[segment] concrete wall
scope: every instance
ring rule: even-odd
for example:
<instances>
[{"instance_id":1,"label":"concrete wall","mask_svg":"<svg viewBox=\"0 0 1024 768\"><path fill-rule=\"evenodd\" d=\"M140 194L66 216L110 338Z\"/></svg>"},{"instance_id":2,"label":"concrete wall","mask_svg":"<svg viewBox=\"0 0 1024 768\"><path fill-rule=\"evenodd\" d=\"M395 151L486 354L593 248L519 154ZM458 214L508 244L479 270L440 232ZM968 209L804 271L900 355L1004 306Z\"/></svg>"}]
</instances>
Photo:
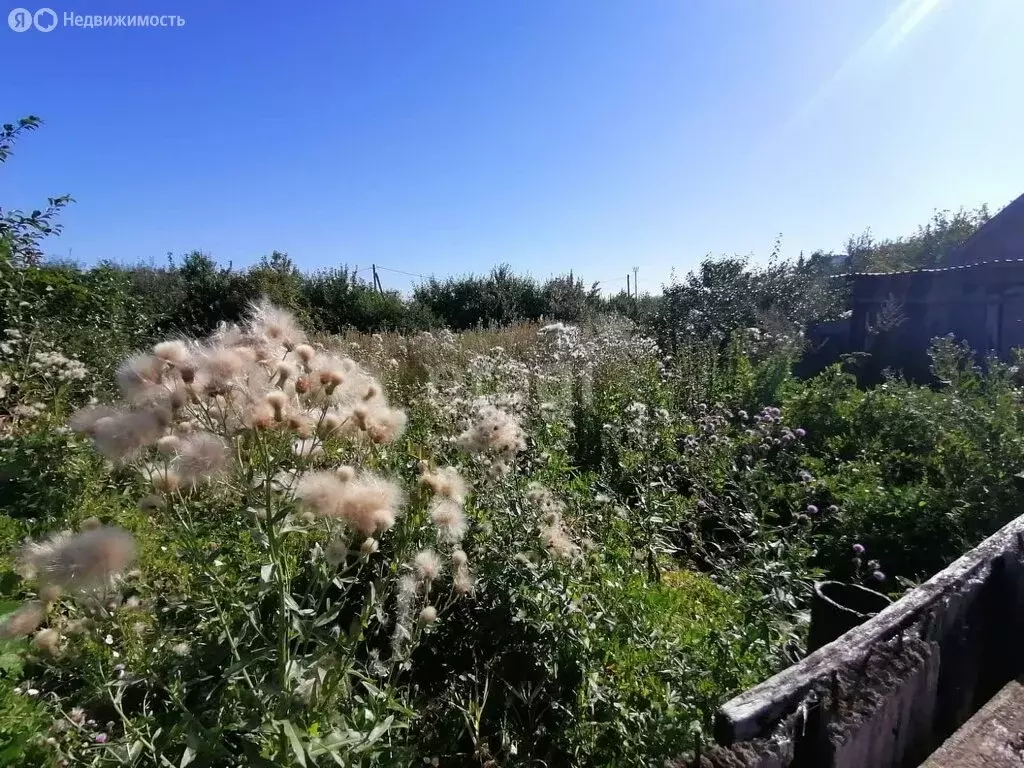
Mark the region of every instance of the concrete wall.
<instances>
[{"instance_id":1,"label":"concrete wall","mask_svg":"<svg viewBox=\"0 0 1024 768\"><path fill-rule=\"evenodd\" d=\"M1024 672L1024 515L878 615L770 679L727 702L720 710L716 735L719 745L702 754L686 756L673 763L678 768L908 768L918 765L1006 683Z\"/></svg>"}]
</instances>

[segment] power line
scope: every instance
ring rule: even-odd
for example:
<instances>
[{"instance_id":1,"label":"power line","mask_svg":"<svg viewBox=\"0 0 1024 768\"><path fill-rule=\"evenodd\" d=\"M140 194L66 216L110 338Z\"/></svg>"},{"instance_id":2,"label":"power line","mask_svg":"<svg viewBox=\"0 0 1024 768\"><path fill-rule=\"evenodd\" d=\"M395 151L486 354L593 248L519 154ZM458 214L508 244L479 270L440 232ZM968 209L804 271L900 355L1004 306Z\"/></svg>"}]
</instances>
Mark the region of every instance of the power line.
<instances>
[{"instance_id":1,"label":"power line","mask_svg":"<svg viewBox=\"0 0 1024 768\"><path fill-rule=\"evenodd\" d=\"M418 278L425 279L425 276L421 274L408 272L401 270L386 267L378 265L377 269L383 270L396 273Z\"/></svg>"}]
</instances>

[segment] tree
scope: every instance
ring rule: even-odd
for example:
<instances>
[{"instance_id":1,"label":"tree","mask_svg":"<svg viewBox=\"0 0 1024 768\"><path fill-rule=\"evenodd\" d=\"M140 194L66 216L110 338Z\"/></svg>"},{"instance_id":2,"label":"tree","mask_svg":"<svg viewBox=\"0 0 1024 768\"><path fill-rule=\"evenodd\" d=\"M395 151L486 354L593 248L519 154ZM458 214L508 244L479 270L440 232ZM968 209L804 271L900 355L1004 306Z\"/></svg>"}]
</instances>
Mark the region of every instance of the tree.
<instances>
[{"instance_id":1,"label":"tree","mask_svg":"<svg viewBox=\"0 0 1024 768\"><path fill-rule=\"evenodd\" d=\"M36 265L42 260L43 254L39 246L42 240L48 236L60 234L61 226L55 221L62 209L73 200L69 195L49 198L46 208L34 210L27 214L20 210L0 208L0 260L6 260L18 265ZM12 155L14 145L21 136L37 129L42 125L41 119L35 116L28 116L20 119L17 123L7 123L0 127L0 166Z\"/></svg>"},{"instance_id":2,"label":"tree","mask_svg":"<svg viewBox=\"0 0 1024 768\"><path fill-rule=\"evenodd\" d=\"M869 230L848 240L846 248L847 268L853 272L890 272L944 266L948 263L950 253L972 235L992 217L985 205L973 210L960 209L952 213L946 210L936 211L927 223L919 226L912 236L893 239L875 240Z\"/></svg>"}]
</instances>

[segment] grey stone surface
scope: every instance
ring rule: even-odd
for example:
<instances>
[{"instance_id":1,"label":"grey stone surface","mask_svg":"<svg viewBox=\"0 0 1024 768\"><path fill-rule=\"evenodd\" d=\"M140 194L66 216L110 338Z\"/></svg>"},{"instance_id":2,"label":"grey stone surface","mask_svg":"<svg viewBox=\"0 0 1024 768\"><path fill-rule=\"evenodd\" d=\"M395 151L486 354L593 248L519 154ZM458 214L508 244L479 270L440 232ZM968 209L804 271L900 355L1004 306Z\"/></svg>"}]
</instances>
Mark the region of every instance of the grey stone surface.
<instances>
[{"instance_id":1,"label":"grey stone surface","mask_svg":"<svg viewBox=\"0 0 1024 768\"><path fill-rule=\"evenodd\" d=\"M679 766L762 766L802 768L911 768L918 765L1006 684L1024 671L1024 519L1020 517L878 615L780 673L727 702L720 711L715 733L722 750L706 755L714 761L680 762Z\"/></svg>"},{"instance_id":2,"label":"grey stone surface","mask_svg":"<svg viewBox=\"0 0 1024 768\"><path fill-rule=\"evenodd\" d=\"M923 763L921 768L1022 768L1024 764L1024 678L1019 678L1009 683Z\"/></svg>"}]
</instances>

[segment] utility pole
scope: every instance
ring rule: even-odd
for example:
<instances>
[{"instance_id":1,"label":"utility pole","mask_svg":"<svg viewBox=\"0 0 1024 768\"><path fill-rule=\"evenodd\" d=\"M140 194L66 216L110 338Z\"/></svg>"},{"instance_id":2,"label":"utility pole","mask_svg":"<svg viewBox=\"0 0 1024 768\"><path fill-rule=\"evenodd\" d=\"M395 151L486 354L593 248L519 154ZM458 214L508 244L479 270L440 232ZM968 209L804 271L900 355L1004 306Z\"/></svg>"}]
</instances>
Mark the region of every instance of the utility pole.
<instances>
[{"instance_id":1,"label":"utility pole","mask_svg":"<svg viewBox=\"0 0 1024 768\"><path fill-rule=\"evenodd\" d=\"M627 284L627 297L631 296L630 280L630 276L627 272L627 278L626 276Z\"/></svg>"},{"instance_id":2,"label":"utility pole","mask_svg":"<svg viewBox=\"0 0 1024 768\"><path fill-rule=\"evenodd\" d=\"M372 270L374 285L379 293L383 293L382 287L376 268L375 264L372 264Z\"/></svg>"},{"instance_id":3,"label":"utility pole","mask_svg":"<svg viewBox=\"0 0 1024 768\"><path fill-rule=\"evenodd\" d=\"M633 282L633 286L634 298L638 298L638 280L637 275L638 271L638 267L634 266L633 271L633 275L634 277Z\"/></svg>"}]
</instances>

